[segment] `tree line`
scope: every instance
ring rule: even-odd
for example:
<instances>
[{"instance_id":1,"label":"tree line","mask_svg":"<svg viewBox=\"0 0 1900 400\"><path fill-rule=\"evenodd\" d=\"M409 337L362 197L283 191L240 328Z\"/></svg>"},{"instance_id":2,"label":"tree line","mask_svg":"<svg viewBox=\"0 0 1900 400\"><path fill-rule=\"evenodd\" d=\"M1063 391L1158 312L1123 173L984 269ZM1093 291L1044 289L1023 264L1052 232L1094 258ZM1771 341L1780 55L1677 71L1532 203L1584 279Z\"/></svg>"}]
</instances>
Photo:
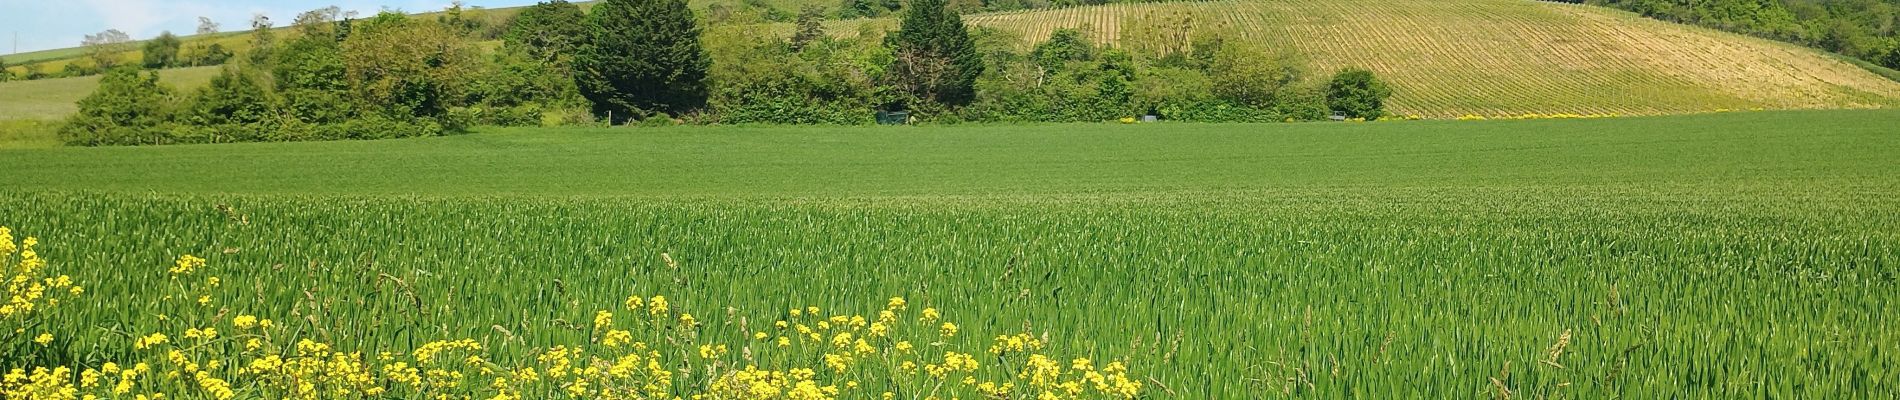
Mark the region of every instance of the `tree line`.
<instances>
[{"instance_id":1,"label":"tree line","mask_svg":"<svg viewBox=\"0 0 1900 400\"><path fill-rule=\"evenodd\" d=\"M1801 44L1860 59L1891 69L1900 69L1900 13L1900 0L1589 0L1588 3L1627 10L1653 18L1698 25Z\"/></svg>"},{"instance_id":2,"label":"tree line","mask_svg":"<svg viewBox=\"0 0 1900 400\"><path fill-rule=\"evenodd\" d=\"M184 94L159 82L156 73L127 66L111 69L60 132L70 145L109 145L389 138L451 134L475 125L538 126L581 124L871 124L880 111L905 111L925 122L1105 121L1145 114L1181 121L1258 122L1381 117L1390 89L1367 70L1345 70L1326 81L1309 77L1292 53L1228 39L1212 32L1179 38L1186 44L1141 50L1103 47L1079 30L1063 30L1025 52L1022 39L1001 31L968 27L945 0L913 0L905 5L897 31L867 30L845 39L824 32L825 12L806 10L789 39L737 27L707 27L682 0L604 0L587 13L574 4L556 0L523 9L500 33L500 49L482 50L474 26L459 21L453 12L431 20L389 11L361 20L331 7L300 14L289 30L273 30L267 20L252 24L250 53L234 57L207 86ZM1192 29L1193 21L1168 19L1169 29Z\"/></svg>"}]
</instances>

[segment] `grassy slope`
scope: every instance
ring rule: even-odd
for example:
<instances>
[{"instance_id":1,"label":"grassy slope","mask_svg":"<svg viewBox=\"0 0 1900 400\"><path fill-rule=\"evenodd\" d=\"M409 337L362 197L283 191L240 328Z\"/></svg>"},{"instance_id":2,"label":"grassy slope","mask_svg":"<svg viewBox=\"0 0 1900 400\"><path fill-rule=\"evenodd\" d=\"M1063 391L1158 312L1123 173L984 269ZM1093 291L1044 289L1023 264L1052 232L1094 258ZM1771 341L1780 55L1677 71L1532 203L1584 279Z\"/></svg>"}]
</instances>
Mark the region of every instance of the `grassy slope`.
<instances>
[{"instance_id":1,"label":"grassy slope","mask_svg":"<svg viewBox=\"0 0 1900 400\"><path fill-rule=\"evenodd\" d=\"M1883 398L1899 391L1894 263L1900 262L1900 141L1896 111L1814 111L1599 120L1354 124L851 128L790 127L639 130L512 130L457 137L398 141L0 150L0 223L48 240L41 250L93 293L46 329L84 349L125 347L95 322L125 320L134 333L179 328L154 320L148 280L179 253L208 255L227 283L218 306L289 318L293 304L340 345L389 345L404 338L473 338L493 346L500 360L528 358L533 348L587 340L586 330L560 328L632 294L663 294L707 319L706 337L738 336L716 311L732 305L756 325L788 307L815 304L848 314L901 294L965 323L958 345L982 350L994 332L1049 332L1065 354L1128 358L1158 399L1270 399L1291 391L1323 398L1465 398L1491 390L1493 376L1525 398ZM1558 369L1539 363L1562 332L1575 332ZM400 280L419 305L387 292L380 275ZM240 225L214 209L230 203L248 222ZM681 261L679 270L663 266L661 251Z\"/></svg>"},{"instance_id":2,"label":"grassy slope","mask_svg":"<svg viewBox=\"0 0 1900 400\"><path fill-rule=\"evenodd\" d=\"M91 93L98 86L99 76L37 80L0 83L0 120L31 119L49 120L63 118L77 111L77 102ZM181 91L188 91L207 84L219 71L219 67L196 67L161 70L160 75L161 82Z\"/></svg>"},{"instance_id":3,"label":"grassy slope","mask_svg":"<svg viewBox=\"0 0 1900 400\"><path fill-rule=\"evenodd\" d=\"M1891 106L1900 100L1900 84L1809 48L1706 29L1668 23L1601 7L1521 0L1432 1L1428 0L1311 0L1279 1L1226 0L1190 3L1124 4L1034 12L971 16L972 23L1018 32L1036 41L1058 28L1083 28L1105 41L1116 41L1123 22L1145 15L1189 14L1200 29L1240 32L1245 40L1296 49L1319 74L1347 67L1369 68L1392 82L1396 93L1390 104L1397 112L1439 117L1571 113L1665 114L1730 109L1857 108Z\"/></svg>"},{"instance_id":4,"label":"grassy slope","mask_svg":"<svg viewBox=\"0 0 1900 400\"><path fill-rule=\"evenodd\" d=\"M1694 184L1790 182L1851 184L1866 179L1889 185L1900 169L1891 159L1899 149L1888 127L1900 125L1900 111L1831 111L1569 121L1414 122L1274 125L1000 126L901 128L843 128L821 127L508 130L465 136L418 140L120 148L76 148L0 151L0 186L123 191L370 194L735 195L756 196L955 195L1280 189L1289 187Z\"/></svg>"}]
</instances>

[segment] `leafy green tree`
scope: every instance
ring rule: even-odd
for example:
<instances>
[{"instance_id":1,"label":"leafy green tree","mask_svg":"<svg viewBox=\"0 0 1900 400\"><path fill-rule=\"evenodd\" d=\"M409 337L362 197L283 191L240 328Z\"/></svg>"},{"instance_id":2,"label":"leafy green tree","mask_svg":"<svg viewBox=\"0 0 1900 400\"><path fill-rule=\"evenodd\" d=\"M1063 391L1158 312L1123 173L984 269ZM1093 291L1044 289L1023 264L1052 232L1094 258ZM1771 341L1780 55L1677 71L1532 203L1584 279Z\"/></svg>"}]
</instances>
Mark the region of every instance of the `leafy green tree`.
<instances>
[{"instance_id":1,"label":"leafy green tree","mask_svg":"<svg viewBox=\"0 0 1900 400\"><path fill-rule=\"evenodd\" d=\"M261 123L271 119L273 102L263 84L251 74L231 67L226 67L205 86L198 89L188 101L186 120L195 125L244 125Z\"/></svg>"},{"instance_id":2,"label":"leafy green tree","mask_svg":"<svg viewBox=\"0 0 1900 400\"><path fill-rule=\"evenodd\" d=\"M143 64L145 68L152 69L168 68L181 65L181 61L179 56L183 41L169 31L165 31L155 38L143 43Z\"/></svg>"},{"instance_id":3,"label":"leafy green tree","mask_svg":"<svg viewBox=\"0 0 1900 400\"><path fill-rule=\"evenodd\" d=\"M300 121L313 124L333 123L347 120L351 115L351 104L347 97L349 85L346 79L347 69L343 58L341 44L331 35L304 35L291 40L273 52L274 56L270 63L274 83L281 97L283 110Z\"/></svg>"},{"instance_id":4,"label":"leafy green tree","mask_svg":"<svg viewBox=\"0 0 1900 400\"><path fill-rule=\"evenodd\" d=\"M708 119L718 123L866 124L874 121L870 98L875 86L852 61L859 52L877 54L883 52L875 43L860 39L845 39L810 42L803 50L795 52L783 41L742 29L715 29L708 32L704 39L708 53L715 61L709 72L709 81L715 82L708 107L711 112Z\"/></svg>"},{"instance_id":5,"label":"leafy green tree","mask_svg":"<svg viewBox=\"0 0 1900 400\"><path fill-rule=\"evenodd\" d=\"M59 131L62 140L71 145L89 146L143 144L161 144L167 142L167 135L163 127L170 119L170 104L173 91L159 83L157 72L143 72L130 67L108 70L95 91L78 102L79 112L68 118Z\"/></svg>"},{"instance_id":6,"label":"leafy green tree","mask_svg":"<svg viewBox=\"0 0 1900 400\"><path fill-rule=\"evenodd\" d=\"M900 91L921 100L945 105L958 106L967 104L975 99L975 82L983 74L984 63L972 37L959 15L948 10L944 0L915 0L904 12L899 30L887 38L887 45L893 49L894 62L889 73L890 84Z\"/></svg>"},{"instance_id":7,"label":"leafy green tree","mask_svg":"<svg viewBox=\"0 0 1900 400\"><path fill-rule=\"evenodd\" d=\"M1065 28L1054 31L1048 40L1036 46L1031 54L1031 58L1046 71L1052 71L1060 69L1066 64L1073 61L1089 61L1095 58L1096 48L1093 43L1088 41L1079 30Z\"/></svg>"},{"instance_id":8,"label":"leafy green tree","mask_svg":"<svg viewBox=\"0 0 1900 400\"><path fill-rule=\"evenodd\" d=\"M524 10L512 19L508 32L502 37L506 46L517 49L538 60L552 62L562 58L571 58L588 37L586 15L579 7L564 0L555 0L548 2L543 2Z\"/></svg>"},{"instance_id":9,"label":"leafy green tree","mask_svg":"<svg viewBox=\"0 0 1900 400\"><path fill-rule=\"evenodd\" d=\"M1881 59L1877 61L1879 64L1888 68L1900 69L1900 39L1895 39L1889 45L1885 54Z\"/></svg>"},{"instance_id":10,"label":"leafy green tree","mask_svg":"<svg viewBox=\"0 0 1900 400\"><path fill-rule=\"evenodd\" d=\"M1325 93L1326 103L1331 110L1350 118L1363 118L1374 121L1384 115L1384 102L1392 93L1388 86L1370 71L1362 69L1346 69L1336 74L1328 83Z\"/></svg>"},{"instance_id":11,"label":"leafy green tree","mask_svg":"<svg viewBox=\"0 0 1900 400\"><path fill-rule=\"evenodd\" d=\"M250 35L252 44L249 56L252 62L258 64L268 64L274 56L276 41L275 35L272 30L273 24L269 18L262 14L255 14L251 20L252 30Z\"/></svg>"},{"instance_id":12,"label":"leafy green tree","mask_svg":"<svg viewBox=\"0 0 1900 400\"><path fill-rule=\"evenodd\" d=\"M465 105L465 96L476 73L475 49L457 29L433 20L403 18L399 13L385 12L358 27L342 45L342 59L346 69L346 80L355 101L367 111L373 111L393 120L417 118L440 118L446 116L451 108Z\"/></svg>"},{"instance_id":13,"label":"leafy green tree","mask_svg":"<svg viewBox=\"0 0 1900 400\"><path fill-rule=\"evenodd\" d=\"M231 51L225 48L219 43L199 43L191 47L191 51L181 57L180 65L209 66L222 65L229 61L234 55Z\"/></svg>"},{"instance_id":14,"label":"leafy green tree","mask_svg":"<svg viewBox=\"0 0 1900 400\"><path fill-rule=\"evenodd\" d=\"M0 82L11 80L12 76L11 72L8 67L4 59L5 58L0 58Z\"/></svg>"},{"instance_id":15,"label":"leafy green tree","mask_svg":"<svg viewBox=\"0 0 1900 400\"><path fill-rule=\"evenodd\" d=\"M114 29L109 29L98 34L86 35L81 44L88 49L89 55L97 70L113 69L122 63L123 54L136 47L127 33Z\"/></svg>"},{"instance_id":16,"label":"leafy green tree","mask_svg":"<svg viewBox=\"0 0 1900 400\"><path fill-rule=\"evenodd\" d=\"M269 134L277 130L275 102L264 85L253 74L227 66L205 86L199 88L183 102L183 107L176 119L185 126L175 130L174 140L183 143L210 143L270 140Z\"/></svg>"},{"instance_id":17,"label":"leafy green tree","mask_svg":"<svg viewBox=\"0 0 1900 400\"><path fill-rule=\"evenodd\" d=\"M1212 80L1214 94L1220 98L1237 104L1264 109L1273 107L1282 90L1300 79L1302 73L1290 52L1280 51L1232 41L1218 43L1208 61L1207 72Z\"/></svg>"},{"instance_id":18,"label":"leafy green tree","mask_svg":"<svg viewBox=\"0 0 1900 400\"><path fill-rule=\"evenodd\" d=\"M195 32L198 35L210 35L218 33L220 24L208 17L203 16L199 16L198 19L199 22Z\"/></svg>"},{"instance_id":19,"label":"leafy green tree","mask_svg":"<svg viewBox=\"0 0 1900 400\"><path fill-rule=\"evenodd\" d=\"M595 7L589 17L589 41L576 60L577 78L582 94L594 103L595 114L610 116L616 123L659 112L677 115L698 109L706 104L709 91L706 81L710 60L702 48L699 27L686 0L604 0Z\"/></svg>"}]
</instances>

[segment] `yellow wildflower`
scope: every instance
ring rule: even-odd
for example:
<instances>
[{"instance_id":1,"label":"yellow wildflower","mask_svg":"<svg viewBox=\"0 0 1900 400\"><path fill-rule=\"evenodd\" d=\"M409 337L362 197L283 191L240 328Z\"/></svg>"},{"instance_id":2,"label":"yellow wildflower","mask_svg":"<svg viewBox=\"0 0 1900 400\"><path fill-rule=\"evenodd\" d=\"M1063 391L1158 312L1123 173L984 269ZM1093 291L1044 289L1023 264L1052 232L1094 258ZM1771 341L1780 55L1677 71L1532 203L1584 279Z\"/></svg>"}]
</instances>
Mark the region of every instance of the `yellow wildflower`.
<instances>
[{"instance_id":1,"label":"yellow wildflower","mask_svg":"<svg viewBox=\"0 0 1900 400\"><path fill-rule=\"evenodd\" d=\"M135 348L140 350L166 343L168 338L163 333L154 333L144 337L142 337L135 341Z\"/></svg>"},{"instance_id":2,"label":"yellow wildflower","mask_svg":"<svg viewBox=\"0 0 1900 400\"><path fill-rule=\"evenodd\" d=\"M257 326L258 318L251 315L239 315L233 318L233 326L239 329L249 329Z\"/></svg>"},{"instance_id":3,"label":"yellow wildflower","mask_svg":"<svg viewBox=\"0 0 1900 400\"><path fill-rule=\"evenodd\" d=\"M613 316L611 312L605 310L601 310L596 313L593 321L595 330L600 331L605 331L613 325Z\"/></svg>"},{"instance_id":4,"label":"yellow wildflower","mask_svg":"<svg viewBox=\"0 0 1900 400\"><path fill-rule=\"evenodd\" d=\"M174 266L168 271L173 275L189 275L205 266L205 260L201 258L187 254L179 257Z\"/></svg>"},{"instance_id":5,"label":"yellow wildflower","mask_svg":"<svg viewBox=\"0 0 1900 400\"><path fill-rule=\"evenodd\" d=\"M662 296L654 296L648 303L648 310L651 315L660 315L665 314L670 310L666 299Z\"/></svg>"}]
</instances>

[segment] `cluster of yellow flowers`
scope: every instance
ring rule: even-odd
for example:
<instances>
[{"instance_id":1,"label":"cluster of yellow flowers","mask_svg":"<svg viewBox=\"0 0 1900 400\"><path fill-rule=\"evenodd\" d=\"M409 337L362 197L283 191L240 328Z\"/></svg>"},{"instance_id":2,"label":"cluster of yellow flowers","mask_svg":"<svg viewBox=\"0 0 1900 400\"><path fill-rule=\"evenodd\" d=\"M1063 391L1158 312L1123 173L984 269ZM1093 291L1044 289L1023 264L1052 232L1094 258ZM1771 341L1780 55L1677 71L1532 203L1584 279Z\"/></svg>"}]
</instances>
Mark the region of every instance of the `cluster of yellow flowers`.
<instances>
[{"instance_id":1,"label":"cluster of yellow flowers","mask_svg":"<svg viewBox=\"0 0 1900 400\"><path fill-rule=\"evenodd\" d=\"M17 243L9 227L0 226L0 278L4 278L4 290L0 295L5 301L0 304L0 322L5 322L7 326L22 327L33 325L27 322L46 309L57 307L60 303L62 294L69 298L78 296L84 292L84 288L75 284L68 275L45 276L47 264L34 249L40 243L36 237L27 237ZM43 345L51 341L49 337L45 341L35 340Z\"/></svg>"},{"instance_id":2,"label":"cluster of yellow flowers","mask_svg":"<svg viewBox=\"0 0 1900 400\"><path fill-rule=\"evenodd\" d=\"M705 322L678 310L663 296L632 296L623 301L624 309L596 311L586 343L524 349L496 349L511 342L464 338L428 342L407 351L347 351L303 335L307 327L285 326L249 313L190 313L202 305L200 280L175 279L168 287L188 295L170 296L180 312L163 325L185 327L181 330L132 334L121 354L129 354L129 369L114 363L12 369L0 381L0 398L62 399L210 399L455 398L520 399L526 398L722 400L727 399L829 400L838 398L975 399L1129 399L1141 396L1142 386L1119 360L1098 369L1086 357L1064 365L1042 352L1052 347L1046 334L1019 333L996 336L985 357L962 351L953 342L962 329L933 307L912 313L906 298L892 297L876 315L824 314L817 305L790 309L778 320L756 330L729 308L726 320ZM173 278L205 273L205 259L185 254L169 269ZM36 272L45 265L31 251L33 239L23 246ZM1 250L12 252L10 232L0 228ZM701 336L706 332L732 332L736 327L737 337Z\"/></svg>"}]
</instances>

